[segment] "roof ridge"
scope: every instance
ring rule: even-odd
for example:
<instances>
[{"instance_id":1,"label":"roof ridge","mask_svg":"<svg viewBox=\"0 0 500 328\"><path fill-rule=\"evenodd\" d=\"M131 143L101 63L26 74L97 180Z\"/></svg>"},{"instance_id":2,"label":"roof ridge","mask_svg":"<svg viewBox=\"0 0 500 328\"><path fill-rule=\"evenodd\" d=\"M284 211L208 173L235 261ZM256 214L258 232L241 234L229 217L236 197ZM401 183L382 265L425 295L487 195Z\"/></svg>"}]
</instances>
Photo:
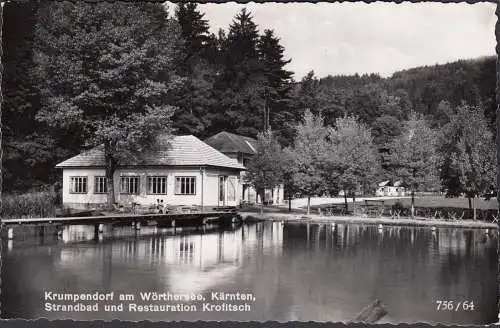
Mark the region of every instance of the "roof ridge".
<instances>
[{"instance_id":1,"label":"roof ridge","mask_svg":"<svg viewBox=\"0 0 500 328\"><path fill-rule=\"evenodd\" d=\"M126 162L122 165L138 165L197 166L202 165L224 167L238 169L245 169L242 165L235 162L230 158L215 148L193 135L186 135L184 136L173 136L169 143L168 149L165 144L159 143L160 148L145 151L141 156L141 160L136 161L132 159L129 163ZM56 165L56 167L89 167L104 166L104 153L102 149L97 149L93 152L83 152Z\"/></svg>"}]
</instances>

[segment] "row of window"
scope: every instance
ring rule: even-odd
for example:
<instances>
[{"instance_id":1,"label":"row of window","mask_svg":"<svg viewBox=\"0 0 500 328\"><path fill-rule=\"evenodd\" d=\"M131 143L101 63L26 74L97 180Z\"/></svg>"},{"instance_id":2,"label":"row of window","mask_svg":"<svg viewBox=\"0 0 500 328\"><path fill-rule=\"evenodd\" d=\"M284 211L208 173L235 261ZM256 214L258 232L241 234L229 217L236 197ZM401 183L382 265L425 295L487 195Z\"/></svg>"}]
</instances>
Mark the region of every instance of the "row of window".
<instances>
[{"instance_id":1,"label":"row of window","mask_svg":"<svg viewBox=\"0 0 500 328\"><path fill-rule=\"evenodd\" d=\"M196 177L192 176L183 176L181 177L175 177L175 194L184 195L196 195ZM167 176L147 176L147 194L167 194ZM125 194L140 194L140 176L122 176L120 179L120 193ZM70 178L70 193L88 193L88 177L84 176L74 176ZM107 179L103 176L95 176L94 193L107 193Z\"/></svg>"}]
</instances>

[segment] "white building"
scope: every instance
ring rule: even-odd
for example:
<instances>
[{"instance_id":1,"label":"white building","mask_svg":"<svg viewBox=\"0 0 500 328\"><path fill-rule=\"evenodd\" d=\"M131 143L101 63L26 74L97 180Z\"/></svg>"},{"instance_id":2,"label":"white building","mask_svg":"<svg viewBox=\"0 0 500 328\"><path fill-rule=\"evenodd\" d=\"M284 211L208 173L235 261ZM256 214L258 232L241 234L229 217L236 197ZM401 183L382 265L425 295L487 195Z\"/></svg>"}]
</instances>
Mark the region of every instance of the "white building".
<instances>
[{"instance_id":1,"label":"white building","mask_svg":"<svg viewBox=\"0 0 500 328\"><path fill-rule=\"evenodd\" d=\"M163 200L164 205L203 206L238 206L241 201L242 189L240 172L245 170L244 166L223 154L197 138L189 134L189 136L177 136L170 140L164 137L158 137L156 144L148 151L142 154L139 159L120 163L114 175L115 202L124 205L135 203L140 205L149 206L156 204L157 200ZM62 197L64 206L72 208L94 208L107 203L108 194L105 173L105 161L103 147L99 146L60 163L55 166L62 169L63 177Z\"/></svg>"},{"instance_id":2,"label":"white building","mask_svg":"<svg viewBox=\"0 0 500 328\"><path fill-rule=\"evenodd\" d=\"M393 183L391 183L389 179L386 181L380 182L376 191L376 196L397 196L401 197L405 196L405 189L402 185L402 181L397 181Z\"/></svg>"},{"instance_id":3,"label":"white building","mask_svg":"<svg viewBox=\"0 0 500 328\"><path fill-rule=\"evenodd\" d=\"M250 159L256 154L257 140L252 138L223 131L205 140L206 143L213 147L232 159L234 162L246 167ZM248 185L245 181L245 172L241 171L242 188L241 193L241 197L244 202L255 203L260 203L261 201L254 188ZM266 201L272 200L272 204L282 204L284 200L284 187L282 183L273 190L265 190L266 195L265 196Z\"/></svg>"}]
</instances>

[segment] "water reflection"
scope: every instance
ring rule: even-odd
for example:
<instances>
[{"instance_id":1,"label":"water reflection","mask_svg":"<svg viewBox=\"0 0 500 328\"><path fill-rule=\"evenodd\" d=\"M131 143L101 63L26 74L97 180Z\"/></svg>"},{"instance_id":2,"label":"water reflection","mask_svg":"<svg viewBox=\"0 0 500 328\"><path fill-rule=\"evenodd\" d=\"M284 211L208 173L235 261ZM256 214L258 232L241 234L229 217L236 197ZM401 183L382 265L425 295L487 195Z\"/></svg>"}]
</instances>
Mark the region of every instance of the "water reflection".
<instances>
[{"instance_id":1,"label":"water reflection","mask_svg":"<svg viewBox=\"0 0 500 328\"><path fill-rule=\"evenodd\" d=\"M496 231L419 228L333 224L283 224L277 221L224 228L210 227L200 230L177 230L146 227L138 231L130 227L106 227L99 242L93 240L93 227L65 227L60 237L48 242L46 235L43 242L38 238L16 239L4 248L2 274L2 313L4 317L96 319L155 320L289 320L348 321L376 297L386 304L389 314L384 320L391 322L429 322L483 324L496 320L496 245L498 236ZM105 290L128 293L143 291L197 292L222 291L252 291L258 298L251 313L168 313L81 313L61 314L44 312L40 298L46 290L77 292ZM436 300L457 300L474 300L477 309L472 312L440 312L435 310Z\"/></svg>"}]
</instances>

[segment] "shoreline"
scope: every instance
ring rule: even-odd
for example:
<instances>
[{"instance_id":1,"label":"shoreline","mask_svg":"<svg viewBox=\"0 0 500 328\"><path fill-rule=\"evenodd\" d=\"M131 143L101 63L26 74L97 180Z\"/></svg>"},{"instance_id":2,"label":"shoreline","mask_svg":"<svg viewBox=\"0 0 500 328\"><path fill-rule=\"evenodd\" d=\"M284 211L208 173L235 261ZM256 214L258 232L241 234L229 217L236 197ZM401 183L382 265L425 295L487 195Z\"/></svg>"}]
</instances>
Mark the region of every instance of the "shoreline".
<instances>
[{"instance_id":1,"label":"shoreline","mask_svg":"<svg viewBox=\"0 0 500 328\"><path fill-rule=\"evenodd\" d=\"M362 224L396 226L430 227L455 228L484 229L499 229L498 224L490 222L468 220L454 221L449 221L434 219L426 219L422 218L418 219L403 218L399 219L385 218L368 218L349 216L322 216L314 214L307 215L303 214L268 213L263 214L250 212L239 212L244 222L252 220L259 221L283 221L297 223L308 223L329 224L333 223Z\"/></svg>"}]
</instances>

